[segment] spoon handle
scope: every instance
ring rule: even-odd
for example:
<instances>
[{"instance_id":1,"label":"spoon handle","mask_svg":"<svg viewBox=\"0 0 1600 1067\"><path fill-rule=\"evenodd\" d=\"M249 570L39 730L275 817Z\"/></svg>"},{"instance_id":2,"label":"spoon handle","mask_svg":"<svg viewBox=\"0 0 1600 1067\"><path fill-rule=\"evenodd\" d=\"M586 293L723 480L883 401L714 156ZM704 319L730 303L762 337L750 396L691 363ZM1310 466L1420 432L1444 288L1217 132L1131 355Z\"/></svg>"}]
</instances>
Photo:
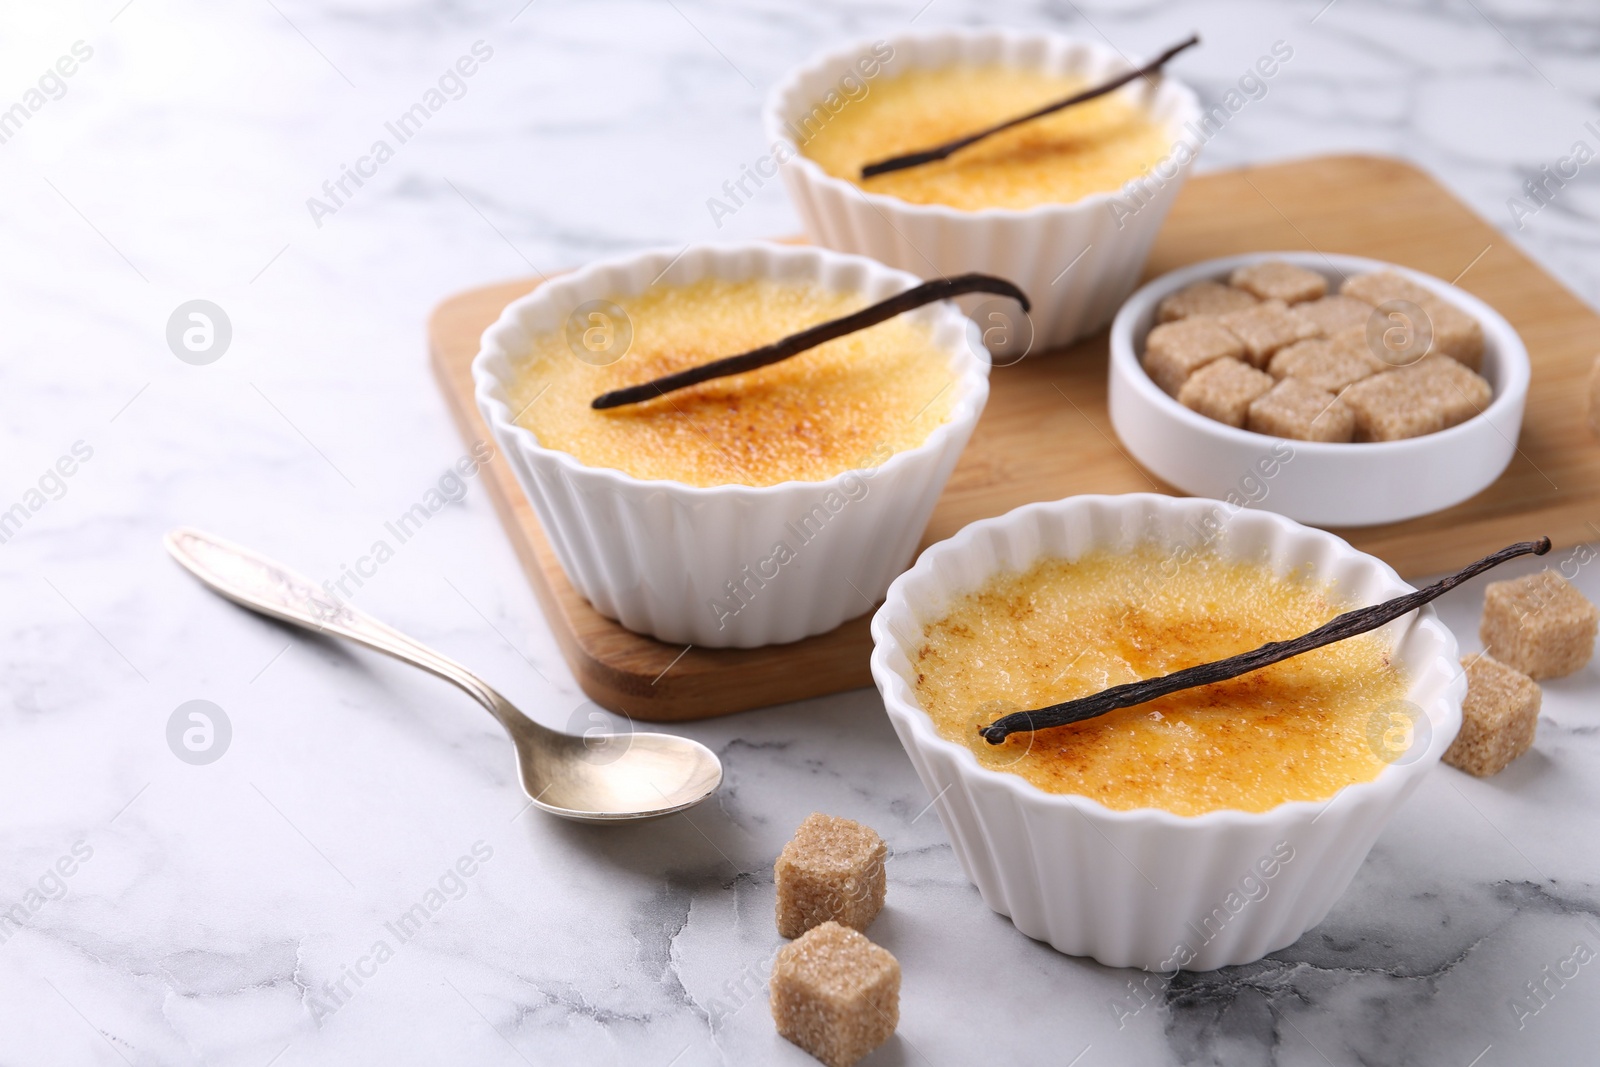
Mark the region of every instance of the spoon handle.
<instances>
[{"instance_id":1,"label":"spoon handle","mask_svg":"<svg viewBox=\"0 0 1600 1067\"><path fill-rule=\"evenodd\" d=\"M337 635L416 666L459 686L509 726L508 714L528 723L499 693L465 667L324 592L306 578L261 555L192 528L182 527L168 531L163 542L171 555L212 590L244 607L317 633Z\"/></svg>"}]
</instances>

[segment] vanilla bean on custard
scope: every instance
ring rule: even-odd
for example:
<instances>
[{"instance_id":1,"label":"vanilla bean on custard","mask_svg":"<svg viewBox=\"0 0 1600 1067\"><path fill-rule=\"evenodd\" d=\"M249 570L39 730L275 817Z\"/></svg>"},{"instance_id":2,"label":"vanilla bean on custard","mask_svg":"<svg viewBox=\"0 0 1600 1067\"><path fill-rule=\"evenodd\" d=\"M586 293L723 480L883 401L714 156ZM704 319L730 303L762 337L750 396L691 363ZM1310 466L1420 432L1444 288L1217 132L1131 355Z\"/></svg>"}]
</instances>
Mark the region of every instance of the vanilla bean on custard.
<instances>
[{"instance_id":1,"label":"vanilla bean on custard","mask_svg":"<svg viewBox=\"0 0 1600 1067\"><path fill-rule=\"evenodd\" d=\"M1038 709L1009 714L977 730L991 745L999 745L1012 734L1083 722L1121 708L1139 705L1180 691L1225 681L1315 649L1374 630L1417 609L1473 577L1516 557L1529 554L1544 555L1552 549L1549 537L1508 546L1427 587L1375 605L1346 612L1306 634L1289 640L1272 642L1236 656L1179 670L1160 677L1115 686L1095 694Z\"/></svg>"},{"instance_id":2,"label":"vanilla bean on custard","mask_svg":"<svg viewBox=\"0 0 1600 1067\"><path fill-rule=\"evenodd\" d=\"M850 314L812 326L773 343L739 355L727 357L635 385L604 393L590 402L593 409L606 409L639 403L710 380L751 371L781 361L836 338L870 327L916 308L966 293L984 292L1013 298L1027 312L1032 308L1021 288L1006 280L977 272L927 282Z\"/></svg>"},{"instance_id":3,"label":"vanilla bean on custard","mask_svg":"<svg viewBox=\"0 0 1600 1067\"><path fill-rule=\"evenodd\" d=\"M861 169L861 180L882 174L911 168L944 159L962 149L998 133L1067 108L1108 94L1138 78L1148 76L1158 71L1177 54L1199 43L1199 35L1193 35L1186 40L1170 48L1144 66L1127 72L1107 82L1020 116L999 123L985 129L940 145L864 165Z\"/></svg>"}]
</instances>

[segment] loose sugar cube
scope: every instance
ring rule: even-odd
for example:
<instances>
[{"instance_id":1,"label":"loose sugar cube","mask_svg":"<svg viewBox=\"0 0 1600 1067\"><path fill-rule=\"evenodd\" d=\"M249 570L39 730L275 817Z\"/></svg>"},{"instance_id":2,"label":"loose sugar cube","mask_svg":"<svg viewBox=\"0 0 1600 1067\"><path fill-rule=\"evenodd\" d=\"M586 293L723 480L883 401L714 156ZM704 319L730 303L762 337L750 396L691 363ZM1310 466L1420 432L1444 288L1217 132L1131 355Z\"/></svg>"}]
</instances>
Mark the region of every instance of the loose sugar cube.
<instances>
[{"instance_id":1,"label":"loose sugar cube","mask_svg":"<svg viewBox=\"0 0 1600 1067\"><path fill-rule=\"evenodd\" d=\"M1364 332L1366 324L1374 309L1368 303L1343 295L1334 294L1297 305L1294 310L1319 328L1324 336L1330 337L1353 328L1359 328Z\"/></svg>"},{"instance_id":2,"label":"loose sugar cube","mask_svg":"<svg viewBox=\"0 0 1600 1067\"><path fill-rule=\"evenodd\" d=\"M901 972L896 957L858 932L832 921L813 928L778 952L770 982L771 1009L778 1033L830 1067L848 1067L888 1040L898 1024Z\"/></svg>"},{"instance_id":3,"label":"loose sugar cube","mask_svg":"<svg viewBox=\"0 0 1600 1067\"><path fill-rule=\"evenodd\" d=\"M1180 320L1195 315L1219 315L1253 306L1259 301L1250 293L1212 281L1202 281L1190 285L1167 296L1158 304L1157 319L1162 323Z\"/></svg>"},{"instance_id":4,"label":"loose sugar cube","mask_svg":"<svg viewBox=\"0 0 1600 1067\"><path fill-rule=\"evenodd\" d=\"M1337 393L1348 385L1385 370L1383 363L1363 349L1321 338L1298 342L1278 351L1268 364L1269 373L1274 379L1296 378L1329 392Z\"/></svg>"},{"instance_id":5,"label":"loose sugar cube","mask_svg":"<svg viewBox=\"0 0 1600 1067\"><path fill-rule=\"evenodd\" d=\"M1236 427L1242 427L1251 402L1272 388L1274 382L1272 377L1234 358L1228 357L1207 364L1192 374L1180 389L1177 398L1183 405L1211 418Z\"/></svg>"},{"instance_id":6,"label":"loose sugar cube","mask_svg":"<svg viewBox=\"0 0 1600 1067\"><path fill-rule=\"evenodd\" d=\"M1487 380L1453 359L1430 355L1415 365L1392 373L1415 377L1426 381L1432 397L1443 413L1445 427L1456 425L1480 413L1492 400L1492 389Z\"/></svg>"},{"instance_id":7,"label":"loose sugar cube","mask_svg":"<svg viewBox=\"0 0 1600 1067\"><path fill-rule=\"evenodd\" d=\"M1282 300L1268 300L1246 310L1233 312L1220 316L1218 321L1239 340L1250 363L1263 368L1272 355L1285 346L1316 336L1319 328L1292 310Z\"/></svg>"},{"instance_id":8,"label":"loose sugar cube","mask_svg":"<svg viewBox=\"0 0 1600 1067\"><path fill-rule=\"evenodd\" d=\"M1596 434L1600 434L1600 356L1597 356L1590 373L1588 385L1588 406L1587 417L1589 426Z\"/></svg>"},{"instance_id":9,"label":"loose sugar cube","mask_svg":"<svg viewBox=\"0 0 1600 1067\"><path fill-rule=\"evenodd\" d=\"M1187 377L1200 367L1216 359L1227 357L1239 357L1243 351L1241 341L1222 325L1219 319L1209 316L1193 316L1179 321L1155 326L1148 334L1143 364L1150 377L1163 389L1175 397Z\"/></svg>"},{"instance_id":10,"label":"loose sugar cube","mask_svg":"<svg viewBox=\"0 0 1600 1067\"><path fill-rule=\"evenodd\" d=\"M1484 777L1497 773L1532 746L1541 703L1541 689L1530 677L1485 655L1461 659L1469 684L1463 704L1461 731L1442 757L1445 762L1475 776Z\"/></svg>"},{"instance_id":11,"label":"loose sugar cube","mask_svg":"<svg viewBox=\"0 0 1600 1067\"><path fill-rule=\"evenodd\" d=\"M1427 375L1388 371L1359 381L1345 389L1339 396L1355 416L1355 441L1388 441L1422 436L1445 428L1445 412L1436 399L1438 389Z\"/></svg>"},{"instance_id":12,"label":"loose sugar cube","mask_svg":"<svg viewBox=\"0 0 1600 1067\"><path fill-rule=\"evenodd\" d=\"M1366 303L1375 307L1391 301L1404 301L1421 306L1436 297L1433 291L1397 273L1390 271L1381 271L1347 278L1340 288L1340 294Z\"/></svg>"},{"instance_id":13,"label":"loose sugar cube","mask_svg":"<svg viewBox=\"0 0 1600 1067\"><path fill-rule=\"evenodd\" d=\"M781 936L793 938L818 925L831 920L863 931L877 915L885 901L887 845L874 830L848 819L814 813L803 822L777 858L774 870L777 889L776 921Z\"/></svg>"},{"instance_id":14,"label":"loose sugar cube","mask_svg":"<svg viewBox=\"0 0 1600 1067\"><path fill-rule=\"evenodd\" d=\"M1439 299L1431 299L1421 305L1429 319L1432 339L1428 354L1447 356L1475 371L1481 367L1484 350L1484 337L1481 326L1475 318L1451 304Z\"/></svg>"},{"instance_id":15,"label":"loose sugar cube","mask_svg":"<svg viewBox=\"0 0 1600 1067\"><path fill-rule=\"evenodd\" d=\"M1479 633L1487 653L1504 664L1537 679L1568 676L1584 667L1590 660L1600 619L1600 610L1554 570L1547 569L1521 578L1488 583Z\"/></svg>"},{"instance_id":16,"label":"loose sugar cube","mask_svg":"<svg viewBox=\"0 0 1600 1067\"><path fill-rule=\"evenodd\" d=\"M1355 423L1352 411L1334 394L1298 379L1285 377L1269 391L1251 403L1248 410L1246 425L1252 431L1277 437L1311 441L1347 442L1352 439Z\"/></svg>"},{"instance_id":17,"label":"loose sugar cube","mask_svg":"<svg viewBox=\"0 0 1600 1067\"><path fill-rule=\"evenodd\" d=\"M1327 280L1318 273L1281 261L1268 261L1243 266L1233 270L1229 283L1264 300L1276 299L1291 304L1317 300L1327 292Z\"/></svg>"}]
</instances>

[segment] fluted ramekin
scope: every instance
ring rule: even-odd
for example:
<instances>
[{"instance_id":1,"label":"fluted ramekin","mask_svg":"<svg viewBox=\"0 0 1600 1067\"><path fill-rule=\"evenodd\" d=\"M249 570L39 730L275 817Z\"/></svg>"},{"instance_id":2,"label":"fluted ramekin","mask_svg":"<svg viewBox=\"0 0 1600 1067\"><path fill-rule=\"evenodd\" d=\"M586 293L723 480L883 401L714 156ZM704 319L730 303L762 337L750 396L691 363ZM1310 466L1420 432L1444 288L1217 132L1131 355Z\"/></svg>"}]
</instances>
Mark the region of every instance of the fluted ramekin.
<instances>
[{"instance_id":1,"label":"fluted ramekin","mask_svg":"<svg viewBox=\"0 0 1600 1067\"><path fill-rule=\"evenodd\" d=\"M860 257L820 249L753 243L655 251L597 263L547 282L509 305L484 335L472 369L479 408L513 470L570 581L595 609L631 630L671 642L710 647L749 647L788 642L827 631L870 610L910 559L941 490L976 424L988 395L988 366L975 325L948 301L909 313L929 327L931 346L950 361L957 391L949 417L916 447L889 455L878 467L852 470L821 481L791 481L765 486L696 486L677 481L639 479L617 469L585 465L569 453L541 446L533 432L515 423L506 393L519 359L526 358L533 336L562 330L571 311L588 300L639 294L654 284L685 285L707 277L808 282L875 302L917 284L918 278ZM792 549L787 559L773 550L780 540Z\"/></svg>"},{"instance_id":2,"label":"fluted ramekin","mask_svg":"<svg viewBox=\"0 0 1600 1067\"><path fill-rule=\"evenodd\" d=\"M912 69L964 64L999 64L1083 77L1094 84L1128 70L1127 59L1108 46L1058 35L987 29L908 33L880 42L861 42L824 54L794 70L769 93L764 113L765 133L782 163L780 171L810 241L826 247L865 255L926 278L980 271L1006 277L1031 297L1035 352L1062 345L1104 326L1136 284L1156 235L1202 144L1186 127L1200 119L1201 108L1194 92L1166 75L1154 84L1142 80L1125 89L1169 129L1173 150L1130 187L1111 193L1096 193L1070 203L967 211L938 204L916 204L864 189L829 174L805 155L794 134L830 93L843 100L839 86L864 84L869 97L873 81ZM882 65L871 80L862 77L862 62ZM893 50L890 58L881 59L880 43Z\"/></svg>"},{"instance_id":3,"label":"fluted ramekin","mask_svg":"<svg viewBox=\"0 0 1600 1067\"><path fill-rule=\"evenodd\" d=\"M891 587L873 622L872 673L897 733L930 796L963 868L991 909L1010 917L1019 930L1068 954L1090 956L1106 964L1169 972L1247 963L1292 943L1325 916L1349 883L1388 820L1458 733L1466 684L1454 637L1428 606L1379 630L1410 680L1408 699L1418 710L1410 746L1369 782L1347 785L1327 801L1285 803L1260 813L1224 809L1188 817L1157 809L1112 810L1085 796L1045 793L1018 775L982 767L968 748L941 737L915 696L915 655L926 626L944 615L953 599L980 587L994 574L1023 570L1041 558L1075 558L1094 549L1124 550L1144 541L1179 548L1205 545L1228 558L1260 560L1281 574L1308 566L1311 578L1333 581L1336 594L1367 605L1411 590L1390 567L1334 536L1271 513L1240 509L1220 501L1133 493L1125 496L1083 496L1022 506L1001 517L976 522L928 549ZM1390 720L1374 717L1375 743L1388 743Z\"/></svg>"}]
</instances>

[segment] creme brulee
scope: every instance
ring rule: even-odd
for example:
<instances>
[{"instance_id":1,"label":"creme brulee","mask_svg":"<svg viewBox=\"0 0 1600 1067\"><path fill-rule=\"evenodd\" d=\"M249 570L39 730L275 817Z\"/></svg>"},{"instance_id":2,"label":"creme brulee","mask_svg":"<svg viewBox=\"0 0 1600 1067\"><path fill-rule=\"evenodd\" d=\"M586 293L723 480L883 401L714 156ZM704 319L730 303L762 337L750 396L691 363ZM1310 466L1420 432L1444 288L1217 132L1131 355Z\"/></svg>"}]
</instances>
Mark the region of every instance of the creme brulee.
<instances>
[{"instance_id":1,"label":"creme brulee","mask_svg":"<svg viewBox=\"0 0 1600 1067\"><path fill-rule=\"evenodd\" d=\"M798 124L805 138L801 151L831 175L866 189L918 204L939 204L970 211L992 208L1023 209L1046 203L1069 203L1094 193L1115 191L1159 162L1171 150L1171 133L1124 93L1111 94L1018 126L955 153L947 159L861 180L862 165L945 143L1061 99L1089 86L1085 79L1003 66L957 65L943 68L913 69L873 84L867 94L814 127L809 120Z\"/></svg>"},{"instance_id":2,"label":"creme brulee","mask_svg":"<svg viewBox=\"0 0 1600 1067\"><path fill-rule=\"evenodd\" d=\"M1371 634L1344 640L1223 683L1185 691L1071 726L1013 735L997 747L980 738L976 729L1011 711L1037 708L1235 654L1307 632L1354 605L1334 602L1326 588L1304 577L1278 577L1265 567L1203 553L1174 568L1170 550L1149 546L1130 553L1094 552L1075 561L1045 560L1020 573L999 576L978 592L957 600L943 619L926 628L916 664L918 696L941 736L969 747L984 767L1016 773L1046 792L1082 794L1114 809L1157 808L1187 816L1224 808L1260 812L1287 801L1327 799L1345 785L1372 780L1383 768L1384 735L1374 742L1374 722L1390 726L1382 706L1405 697L1409 686L1381 637Z\"/></svg>"},{"instance_id":3,"label":"creme brulee","mask_svg":"<svg viewBox=\"0 0 1600 1067\"><path fill-rule=\"evenodd\" d=\"M654 287L639 295L613 298L632 322L632 344L620 359L602 366L578 357L563 332L534 337L528 358L518 366L509 398L518 420L544 447L567 452L588 466L616 468L640 479L668 479L699 486L734 484L764 486L791 480L821 481L853 469L878 466L893 453L917 447L948 418L960 393L949 353L934 346L928 327L903 315L752 372L709 381L644 403L604 410L589 407L596 395L766 345L809 326L858 310L870 302L858 294L763 279L736 281L707 279L687 285Z\"/></svg>"}]
</instances>

